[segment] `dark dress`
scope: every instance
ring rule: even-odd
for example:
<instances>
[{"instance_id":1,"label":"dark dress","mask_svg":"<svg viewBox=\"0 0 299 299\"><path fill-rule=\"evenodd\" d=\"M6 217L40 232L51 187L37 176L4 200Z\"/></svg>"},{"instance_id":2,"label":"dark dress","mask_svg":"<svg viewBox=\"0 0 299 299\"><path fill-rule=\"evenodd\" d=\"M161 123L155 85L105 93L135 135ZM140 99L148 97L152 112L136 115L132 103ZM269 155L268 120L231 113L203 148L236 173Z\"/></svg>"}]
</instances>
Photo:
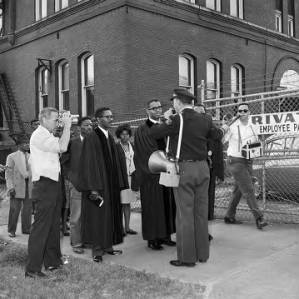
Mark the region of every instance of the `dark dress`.
<instances>
[{"instance_id":1,"label":"dark dress","mask_svg":"<svg viewBox=\"0 0 299 299\"><path fill-rule=\"evenodd\" d=\"M175 215L176 209L172 189L163 186L159 184L159 175L151 174L148 168L148 161L151 154L157 150L165 150L165 143L164 139L156 140L149 136L149 130L154 124L148 119L143 125L139 126L135 133L134 140L135 149L134 160L136 170L136 174L140 187L142 215L142 234L144 240L150 240L163 239L168 237L175 232Z\"/></svg>"},{"instance_id":2,"label":"dark dress","mask_svg":"<svg viewBox=\"0 0 299 299\"><path fill-rule=\"evenodd\" d=\"M129 188L125 168L125 162L124 157L117 149L113 137L109 134L108 140L102 131L97 127L91 134L84 139L79 170L79 183L80 189L83 193L82 206L82 236L84 244L91 244L93 248L108 249L115 245L123 242L123 231L120 197L120 190ZM93 202L89 199L89 195L92 190L98 191L103 197L104 203L100 208Z\"/></svg>"}]
</instances>

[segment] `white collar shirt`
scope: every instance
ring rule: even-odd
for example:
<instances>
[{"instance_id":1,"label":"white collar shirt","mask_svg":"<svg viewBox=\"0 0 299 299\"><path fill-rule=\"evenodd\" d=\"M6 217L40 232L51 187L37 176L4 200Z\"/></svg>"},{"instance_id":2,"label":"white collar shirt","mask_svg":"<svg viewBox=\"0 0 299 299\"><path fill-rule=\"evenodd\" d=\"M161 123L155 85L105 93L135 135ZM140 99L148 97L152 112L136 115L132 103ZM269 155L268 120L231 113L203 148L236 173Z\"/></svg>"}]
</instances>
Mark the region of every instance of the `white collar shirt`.
<instances>
[{"instance_id":1,"label":"white collar shirt","mask_svg":"<svg viewBox=\"0 0 299 299\"><path fill-rule=\"evenodd\" d=\"M102 128L99 126L98 126L100 130L104 133L105 136L108 140L109 133L107 132L109 131Z\"/></svg>"},{"instance_id":2,"label":"white collar shirt","mask_svg":"<svg viewBox=\"0 0 299 299\"><path fill-rule=\"evenodd\" d=\"M160 122L156 120L153 120L153 119L149 117L149 120L154 124L159 124Z\"/></svg>"},{"instance_id":3,"label":"white collar shirt","mask_svg":"<svg viewBox=\"0 0 299 299\"><path fill-rule=\"evenodd\" d=\"M242 151L242 147L246 145L248 143L253 143L258 141L258 135L256 131L254 129L250 122L249 121L247 125L245 125L238 120L233 124L232 124L227 132L224 137L224 142L228 142L227 156L238 157L243 157L241 151Z\"/></svg>"},{"instance_id":4,"label":"white collar shirt","mask_svg":"<svg viewBox=\"0 0 299 299\"><path fill-rule=\"evenodd\" d=\"M55 181L59 181L60 168L59 153L60 153L59 138L55 136L51 133L44 127L40 125L32 134L30 141L30 162L32 174L32 181L36 181L40 180L40 176L45 177Z\"/></svg>"}]
</instances>

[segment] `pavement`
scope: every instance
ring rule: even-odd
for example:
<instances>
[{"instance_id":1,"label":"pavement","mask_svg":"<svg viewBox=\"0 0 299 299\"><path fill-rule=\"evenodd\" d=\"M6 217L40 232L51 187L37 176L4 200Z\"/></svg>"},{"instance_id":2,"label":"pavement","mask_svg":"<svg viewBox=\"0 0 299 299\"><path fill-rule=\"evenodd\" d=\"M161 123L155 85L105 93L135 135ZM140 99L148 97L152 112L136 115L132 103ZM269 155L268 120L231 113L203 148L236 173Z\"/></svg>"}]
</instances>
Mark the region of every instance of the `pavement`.
<instances>
[{"instance_id":1,"label":"pavement","mask_svg":"<svg viewBox=\"0 0 299 299\"><path fill-rule=\"evenodd\" d=\"M126 237L124 243L114 248L123 250L123 254L119 256L104 256L104 262L122 265L140 271L157 274L162 277L205 286L204 299L299 299L299 225L283 224L271 224L262 231L257 230L254 224L249 222L241 225L228 225L219 220L213 221L210 225L210 232L214 238L211 244L210 259L204 264L198 263L195 268L174 267L169 264L169 260L176 259L176 248L165 246L163 251L153 251L146 247L146 242L142 240L141 231L141 214L132 212L131 219L131 228L138 231L138 235L130 235ZM63 237L62 242L62 254L71 255L79 258L91 260L91 251L87 248L84 254L80 255L73 253L70 243L69 237ZM18 225L17 237L9 240L26 245L28 236L20 234L20 225ZM7 239L7 226L3 224L0 228L0 236Z\"/></svg>"}]
</instances>

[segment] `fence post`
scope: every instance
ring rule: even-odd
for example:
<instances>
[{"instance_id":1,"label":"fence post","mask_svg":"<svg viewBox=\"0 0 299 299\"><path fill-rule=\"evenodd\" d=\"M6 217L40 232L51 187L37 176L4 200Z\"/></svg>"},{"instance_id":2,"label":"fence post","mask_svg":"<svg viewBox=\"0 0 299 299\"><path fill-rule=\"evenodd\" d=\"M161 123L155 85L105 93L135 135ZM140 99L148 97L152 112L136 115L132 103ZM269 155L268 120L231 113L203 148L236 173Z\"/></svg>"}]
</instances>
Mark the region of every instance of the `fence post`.
<instances>
[{"instance_id":1,"label":"fence post","mask_svg":"<svg viewBox=\"0 0 299 299\"><path fill-rule=\"evenodd\" d=\"M263 210L267 209L266 208L266 170L265 163L266 163L264 159L263 158L262 167L262 194ZM263 99L264 97L264 95L261 95L261 100L262 98L261 105L261 114L264 114L265 112L265 103ZM265 142L265 138L263 134L262 136L262 156L264 156Z\"/></svg>"}]
</instances>

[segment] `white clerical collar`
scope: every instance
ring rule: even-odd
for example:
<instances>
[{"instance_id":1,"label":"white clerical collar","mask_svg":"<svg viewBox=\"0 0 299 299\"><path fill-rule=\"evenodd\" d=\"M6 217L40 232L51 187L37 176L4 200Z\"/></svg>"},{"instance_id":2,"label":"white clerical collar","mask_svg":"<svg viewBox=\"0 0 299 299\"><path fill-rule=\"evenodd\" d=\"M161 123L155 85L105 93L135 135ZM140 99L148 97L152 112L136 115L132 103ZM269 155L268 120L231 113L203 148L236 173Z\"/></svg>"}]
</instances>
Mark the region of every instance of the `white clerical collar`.
<instances>
[{"instance_id":1,"label":"white clerical collar","mask_svg":"<svg viewBox=\"0 0 299 299\"><path fill-rule=\"evenodd\" d=\"M159 124L159 121L155 120L153 120L153 119L149 117L149 119L152 123L157 124Z\"/></svg>"},{"instance_id":2,"label":"white clerical collar","mask_svg":"<svg viewBox=\"0 0 299 299\"><path fill-rule=\"evenodd\" d=\"M108 135L108 130L103 129L103 128L99 126L98 126L100 130L101 128L101 130L104 134L107 139L108 139L109 133Z\"/></svg>"}]
</instances>

